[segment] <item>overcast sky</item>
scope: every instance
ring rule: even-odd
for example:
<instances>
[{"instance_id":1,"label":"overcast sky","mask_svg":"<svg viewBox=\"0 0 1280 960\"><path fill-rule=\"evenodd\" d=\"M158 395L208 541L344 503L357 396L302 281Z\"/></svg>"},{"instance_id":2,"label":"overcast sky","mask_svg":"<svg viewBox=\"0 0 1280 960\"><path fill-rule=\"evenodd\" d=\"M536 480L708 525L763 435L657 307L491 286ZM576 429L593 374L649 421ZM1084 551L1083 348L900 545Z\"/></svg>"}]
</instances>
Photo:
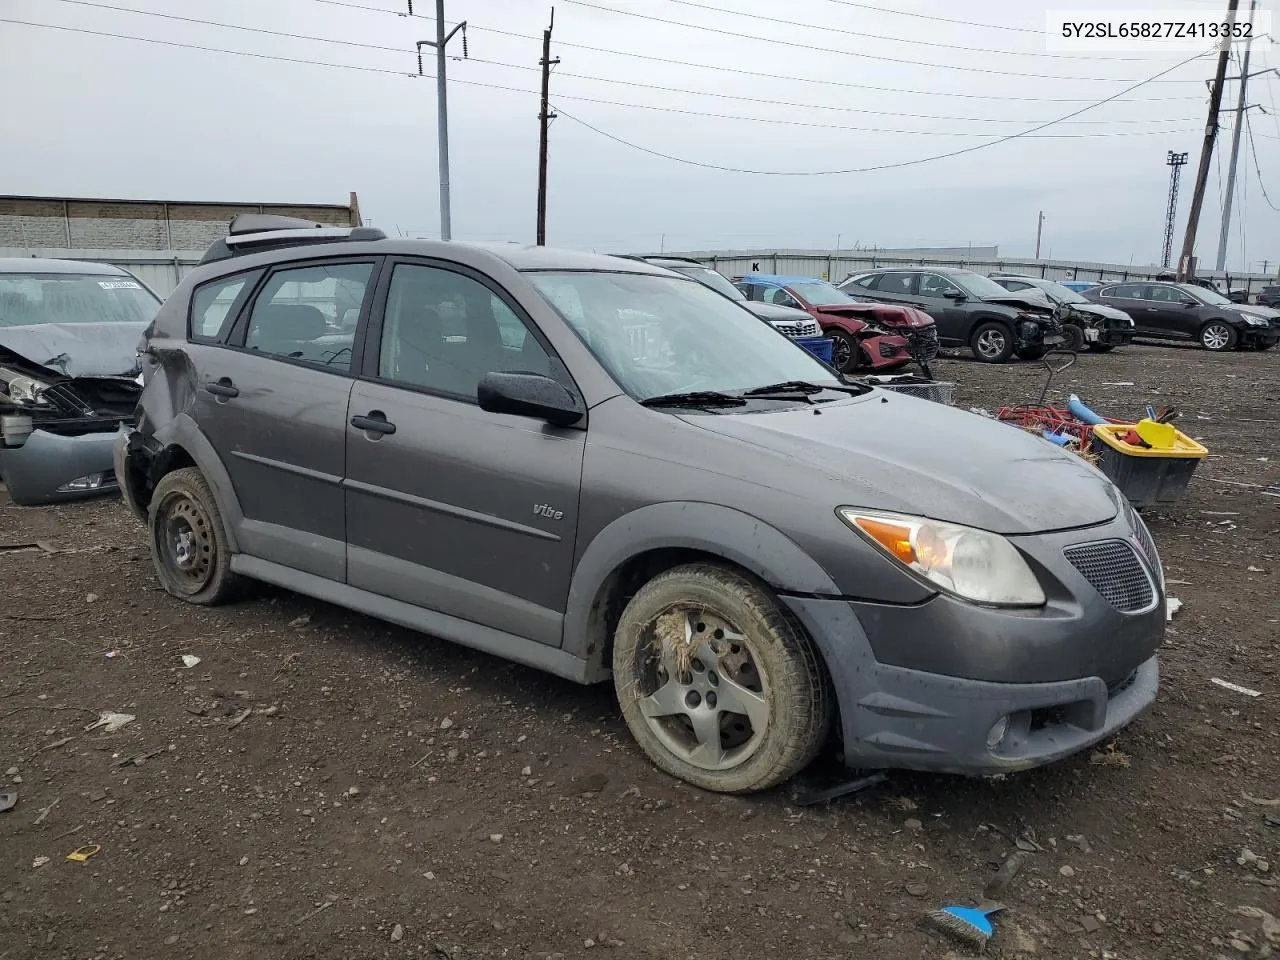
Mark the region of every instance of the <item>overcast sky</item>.
<instances>
[{"instance_id":1,"label":"overcast sky","mask_svg":"<svg viewBox=\"0 0 1280 960\"><path fill-rule=\"evenodd\" d=\"M432 0L415 0L413 19L381 11L406 10L403 0L349 0L374 11L313 0L0 0L0 18L294 59L297 64L0 21L0 89L5 91L0 193L184 200L342 203L354 189L366 220L388 230L431 236L439 231L435 82L416 78L415 40L435 38ZM1114 6L1103 0L866 0L866 7L833 0L698 0L702 5L747 11L731 16L671 0L559 0L555 10L553 102L571 116L635 145L698 163L790 173L897 163L968 147L1063 116L1180 62L1188 53L1056 56L1045 54L1044 10ZM1033 252L1037 211L1045 211L1043 256L1150 264L1159 258L1168 182L1167 150L1186 151L1177 247L1195 175L1213 60L1208 55L1126 96L1027 138L916 166L835 176L765 176L712 170L649 155L562 117L551 128L548 242L609 252L740 248L996 244L1009 256ZM454 238L534 239L539 57L550 4L531 0L447 0L446 19L468 21L468 61L458 36L448 47ZM1280 256L1278 214L1265 202L1246 139L1227 266L1237 269ZM1280 207L1280 80L1259 77L1251 87L1252 126L1263 183ZM1196 248L1202 262L1214 260L1230 129L1224 126ZM333 40L298 39L127 12L122 8ZM1193 8L1224 6L1190 0L1124 3L1124 7ZM1022 29L958 25L873 8L901 11ZM1280 62L1259 43L1251 70ZM763 37L764 41L707 32L688 24ZM602 7L676 21L684 26L610 12ZM371 68L342 70L305 61Z\"/></svg>"}]
</instances>

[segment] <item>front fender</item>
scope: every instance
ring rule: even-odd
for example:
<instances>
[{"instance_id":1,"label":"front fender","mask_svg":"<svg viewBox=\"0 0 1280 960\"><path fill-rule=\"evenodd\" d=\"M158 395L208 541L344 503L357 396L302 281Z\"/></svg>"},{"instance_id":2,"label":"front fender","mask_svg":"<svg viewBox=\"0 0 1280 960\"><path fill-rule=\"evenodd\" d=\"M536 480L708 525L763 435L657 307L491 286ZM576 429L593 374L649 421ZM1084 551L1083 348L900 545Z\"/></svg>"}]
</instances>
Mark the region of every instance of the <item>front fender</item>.
<instances>
[{"instance_id":1,"label":"front fender","mask_svg":"<svg viewBox=\"0 0 1280 960\"><path fill-rule=\"evenodd\" d=\"M818 596L841 596L831 576L791 539L754 516L723 506L700 502L666 502L642 507L612 521L599 532L581 554L570 585L565 619L563 648L570 654L589 660L600 656L590 628L597 601L612 576L630 560L648 552L663 549L690 549L717 556L754 574L779 592Z\"/></svg>"}]
</instances>

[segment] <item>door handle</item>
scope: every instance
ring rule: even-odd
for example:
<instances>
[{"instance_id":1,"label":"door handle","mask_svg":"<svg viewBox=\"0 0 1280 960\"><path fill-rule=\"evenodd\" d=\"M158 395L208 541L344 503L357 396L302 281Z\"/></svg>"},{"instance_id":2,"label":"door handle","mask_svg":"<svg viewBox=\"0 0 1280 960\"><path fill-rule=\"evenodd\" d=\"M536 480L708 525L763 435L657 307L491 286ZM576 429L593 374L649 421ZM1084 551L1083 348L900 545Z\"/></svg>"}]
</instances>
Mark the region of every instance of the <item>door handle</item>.
<instances>
[{"instance_id":1,"label":"door handle","mask_svg":"<svg viewBox=\"0 0 1280 960\"><path fill-rule=\"evenodd\" d=\"M221 399L228 399L238 396L239 391L229 377L223 377L216 381L207 382L205 385L205 390Z\"/></svg>"},{"instance_id":2,"label":"door handle","mask_svg":"<svg viewBox=\"0 0 1280 960\"><path fill-rule=\"evenodd\" d=\"M375 410L364 416L357 415L351 418L350 425L362 430L381 435L390 435L396 433L396 425L388 421L382 411Z\"/></svg>"}]
</instances>

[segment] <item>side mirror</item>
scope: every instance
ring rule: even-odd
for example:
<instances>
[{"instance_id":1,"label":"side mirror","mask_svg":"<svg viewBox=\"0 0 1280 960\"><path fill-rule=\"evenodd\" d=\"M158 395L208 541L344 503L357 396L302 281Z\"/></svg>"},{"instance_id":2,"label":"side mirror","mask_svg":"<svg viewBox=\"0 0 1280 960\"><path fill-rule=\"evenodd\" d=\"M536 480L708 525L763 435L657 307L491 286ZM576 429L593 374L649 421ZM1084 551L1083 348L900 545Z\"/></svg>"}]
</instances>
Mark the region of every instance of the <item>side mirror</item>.
<instances>
[{"instance_id":1,"label":"side mirror","mask_svg":"<svg viewBox=\"0 0 1280 960\"><path fill-rule=\"evenodd\" d=\"M965 300L966 298L965 294L959 290L949 289L942 294L946 298L956 300L957 302Z\"/></svg>"},{"instance_id":2,"label":"side mirror","mask_svg":"<svg viewBox=\"0 0 1280 960\"><path fill-rule=\"evenodd\" d=\"M1185 308L1192 308L1198 305L1197 301L1190 299L1180 301Z\"/></svg>"},{"instance_id":3,"label":"side mirror","mask_svg":"<svg viewBox=\"0 0 1280 960\"><path fill-rule=\"evenodd\" d=\"M480 408L485 411L540 419L559 426L566 426L579 422L586 412L579 398L554 379L542 374L510 372L490 372L482 379L477 388L477 397Z\"/></svg>"}]
</instances>

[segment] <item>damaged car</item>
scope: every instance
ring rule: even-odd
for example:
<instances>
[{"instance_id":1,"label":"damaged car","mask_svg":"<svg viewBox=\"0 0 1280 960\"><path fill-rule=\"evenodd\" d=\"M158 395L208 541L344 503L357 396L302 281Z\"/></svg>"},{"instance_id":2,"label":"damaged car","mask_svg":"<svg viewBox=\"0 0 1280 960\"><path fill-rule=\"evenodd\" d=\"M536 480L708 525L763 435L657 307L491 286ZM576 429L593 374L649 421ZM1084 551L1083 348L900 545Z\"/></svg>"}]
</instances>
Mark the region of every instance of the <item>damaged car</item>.
<instances>
[{"instance_id":1,"label":"damaged car","mask_svg":"<svg viewBox=\"0 0 1280 960\"><path fill-rule=\"evenodd\" d=\"M28 505L78 499L117 490L112 455L114 436L122 425L132 424L142 382L138 345L161 300L137 278L121 268L105 264L28 258L0 259L0 477L13 503Z\"/></svg>"},{"instance_id":2,"label":"damaged car","mask_svg":"<svg viewBox=\"0 0 1280 960\"><path fill-rule=\"evenodd\" d=\"M934 318L942 346L968 347L978 361L1001 364L1015 356L1028 360L1037 359L1064 342L1061 325L1054 315L1054 308L1043 296L1013 293L990 279L971 271L954 268L894 267L854 275L838 284L841 290L861 298L916 307Z\"/></svg>"},{"instance_id":3,"label":"damaged car","mask_svg":"<svg viewBox=\"0 0 1280 960\"><path fill-rule=\"evenodd\" d=\"M1008 290L1016 292L1040 293L1055 307L1055 315L1062 325L1065 349L1078 352L1086 349L1093 352L1106 352L1132 341L1135 324L1133 318L1122 310L1092 301L1061 283L1043 278L1014 274L996 273L989 277Z\"/></svg>"},{"instance_id":4,"label":"damaged car","mask_svg":"<svg viewBox=\"0 0 1280 960\"><path fill-rule=\"evenodd\" d=\"M801 349L778 349L779 336L746 310L693 279L636 260L508 243L480 244L389 238L373 227L307 229L287 219L242 214L165 302L148 337L138 425L118 437L115 456L125 500L143 523L157 580L174 597L196 605L223 602L248 577L585 683L610 683L637 746L666 773L711 791L743 794L779 785L806 767L829 742L848 766L1001 775L1051 762L1111 738L1154 701L1166 614L1161 560L1143 522L1102 472L1034 435L959 409L849 381ZM355 305L356 323L334 333L342 286Z\"/></svg>"}]
</instances>

